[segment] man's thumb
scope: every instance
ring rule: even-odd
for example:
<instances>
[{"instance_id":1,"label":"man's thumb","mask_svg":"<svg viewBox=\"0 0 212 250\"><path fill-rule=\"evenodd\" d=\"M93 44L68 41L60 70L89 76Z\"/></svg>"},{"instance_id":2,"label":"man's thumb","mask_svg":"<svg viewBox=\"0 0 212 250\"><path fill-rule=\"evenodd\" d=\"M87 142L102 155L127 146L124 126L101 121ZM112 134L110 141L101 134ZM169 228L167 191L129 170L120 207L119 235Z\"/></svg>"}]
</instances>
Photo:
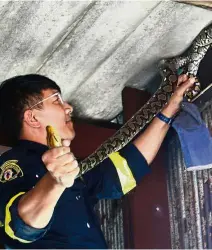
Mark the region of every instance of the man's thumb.
<instances>
[{"instance_id":1,"label":"man's thumb","mask_svg":"<svg viewBox=\"0 0 212 250\"><path fill-rule=\"evenodd\" d=\"M62 146L68 147L69 145L70 147L71 141L72 140L67 139L63 139L62 142Z\"/></svg>"}]
</instances>

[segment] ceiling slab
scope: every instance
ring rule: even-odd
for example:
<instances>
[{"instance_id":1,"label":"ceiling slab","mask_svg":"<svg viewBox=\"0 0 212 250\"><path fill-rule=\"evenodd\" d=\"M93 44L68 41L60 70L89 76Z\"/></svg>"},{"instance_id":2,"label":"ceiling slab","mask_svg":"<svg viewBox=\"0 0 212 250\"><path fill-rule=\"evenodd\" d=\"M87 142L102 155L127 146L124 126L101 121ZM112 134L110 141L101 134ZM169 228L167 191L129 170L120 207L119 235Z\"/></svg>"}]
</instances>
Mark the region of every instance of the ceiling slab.
<instances>
[{"instance_id":1,"label":"ceiling slab","mask_svg":"<svg viewBox=\"0 0 212 250\"><path fill-rule=\"evenodd\" d=\"M201 30L212 21L211 11L193 6L171 1L39 1L25 1L9 2L0 2L0 25L1 31L0 42L1 66L0 80L19 74L31 73L35 72L49 76L59 84L63 91L65 99L73 104L77 115L83 118L101 119L108 120L113 119L122 109L121 92L125 85L140 88L153 88L154 82L150 83L154 76L158 74L157 64L161 58L177 55L186 49Z\"/></svg>"}]
</instances>

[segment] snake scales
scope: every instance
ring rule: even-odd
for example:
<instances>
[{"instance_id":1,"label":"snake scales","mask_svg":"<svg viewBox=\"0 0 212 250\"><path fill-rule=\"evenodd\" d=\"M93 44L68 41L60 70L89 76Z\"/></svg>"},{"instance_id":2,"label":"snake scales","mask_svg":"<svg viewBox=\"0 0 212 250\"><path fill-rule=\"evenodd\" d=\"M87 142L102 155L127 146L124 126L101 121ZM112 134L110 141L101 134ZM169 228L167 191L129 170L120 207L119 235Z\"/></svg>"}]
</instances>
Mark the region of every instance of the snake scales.
<instances>
[{"instance_id":1,"label":"snake scales","mask_svg":"<svg viewBox=\"0 0 212 250\"><path fill-rule=\"evenodd\" d=\"M181 74L182 72L186 72L191 75L196 76L201 61L204 57L210 47L212 47L212 24L211 24L200 32L188 50L181 56L169 59L162 60L159 65L160 72L163 79L161 85L154 95L150 99L140 110L136 112L134 116L117 131L113 136L108 139L93 153L84 160L80 162L80 176L93 168L105 159L113 152L118 151L131 141L156 115L164 106L170 98L173 92L177 82L178 74ZM188 100L191 101L200 91L200 85L197 81L193 89L189 91L186 95Z\"/></svg>"}]
</instances>

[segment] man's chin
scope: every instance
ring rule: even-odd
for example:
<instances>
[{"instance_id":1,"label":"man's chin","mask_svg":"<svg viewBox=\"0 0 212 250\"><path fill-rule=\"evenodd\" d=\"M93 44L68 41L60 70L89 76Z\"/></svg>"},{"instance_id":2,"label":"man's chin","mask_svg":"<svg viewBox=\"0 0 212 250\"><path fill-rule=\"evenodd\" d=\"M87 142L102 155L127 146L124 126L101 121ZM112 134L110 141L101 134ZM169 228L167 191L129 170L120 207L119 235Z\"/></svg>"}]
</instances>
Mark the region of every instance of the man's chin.
<instances>
[{"instance_id":1,"label":"man's chin","mask_svg":"<svg viewBox=\"0 0 212 250\"><path fill-rule=\"evenodd\" d=\"M70 130L69 133L68 133L65 135L64 135L66 139L68 139L72 141L75 137L75 132L73 129L70 133Z\"/></svg>"},{"instance_id":2,"label":"man's chin","mask_svg":"<svg viewBox=\"0 0 212 250\"><path fill-rule=\"evenodd\" d=\"M73 130L72 137L73 138L70 138L71 141L74 140L75 136L75 132Z\"/></svg>"},{"instance_id":3,"label":"man's chin","mask_svg":"<svg viewBox=\"0 0 212 250\"><path fill-rule=\"evenodd\" d=\"M75 131L73 127L73 123L71 122L69 122L66 131L67 129L67 136L66 134L67 138L68 139L72 141L75 137Z\"/></svg>"},{"instance_id":4,"label":"man's chin","mask_svg":"<svg viewBox=\"0 0 212 250\"><path fill-rule=\"evenodd\" d=\"M64 135L60 138L63 140L69 140L71 142L74 140L75 136L76 135L69 136L71 135L67 136L69 135Z\"/></svg>"}]
</instances>

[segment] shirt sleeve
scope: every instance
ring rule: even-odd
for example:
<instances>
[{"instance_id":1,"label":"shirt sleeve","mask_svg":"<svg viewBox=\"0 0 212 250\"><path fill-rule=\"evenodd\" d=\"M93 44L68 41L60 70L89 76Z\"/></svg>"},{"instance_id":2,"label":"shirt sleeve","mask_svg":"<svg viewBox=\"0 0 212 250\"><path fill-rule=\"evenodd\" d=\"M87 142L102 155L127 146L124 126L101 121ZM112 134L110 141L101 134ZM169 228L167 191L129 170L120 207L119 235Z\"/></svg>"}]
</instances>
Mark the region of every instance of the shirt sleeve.
<instances>
[{"instance_id":1,"label":"shirt sleeve","mask_svg":"<svg viewBox=\"0 0 212 250\"><path fill-rule=\"evenodd\" d=\"M115 152L109 155L110 156L97 166L88 172L83 176L85 182L91 196L95 196L99 199L117 199L127 193L135 187L141 181L142 177L150 172L150 169L145 158L139 151L134 144L131 143L118 152Z\"/></svg>"},{"instance_id":2,"label":"shirt sleeve","mask_svg":"<svg viewBox=\"0 0 212 250\"><path fill-rule=\"evenodd\" d=\"M15 163L10 161L6 161L1 165L0 169L1 173L0 178L0 198L1 196L0 205L0 219L1 223L4 227L5 232L7 236L22 243L30 243L42 237L47 231L51 225L51 221L45 228L39 229L33 228L25 223L21 218L18 213L18 203L22 196L27 192L32 189L36 182L28 172L28 174L24 172L23 167L22 169L23 164L19 164L19 160Z\"/></svg>"}]
</instances>

